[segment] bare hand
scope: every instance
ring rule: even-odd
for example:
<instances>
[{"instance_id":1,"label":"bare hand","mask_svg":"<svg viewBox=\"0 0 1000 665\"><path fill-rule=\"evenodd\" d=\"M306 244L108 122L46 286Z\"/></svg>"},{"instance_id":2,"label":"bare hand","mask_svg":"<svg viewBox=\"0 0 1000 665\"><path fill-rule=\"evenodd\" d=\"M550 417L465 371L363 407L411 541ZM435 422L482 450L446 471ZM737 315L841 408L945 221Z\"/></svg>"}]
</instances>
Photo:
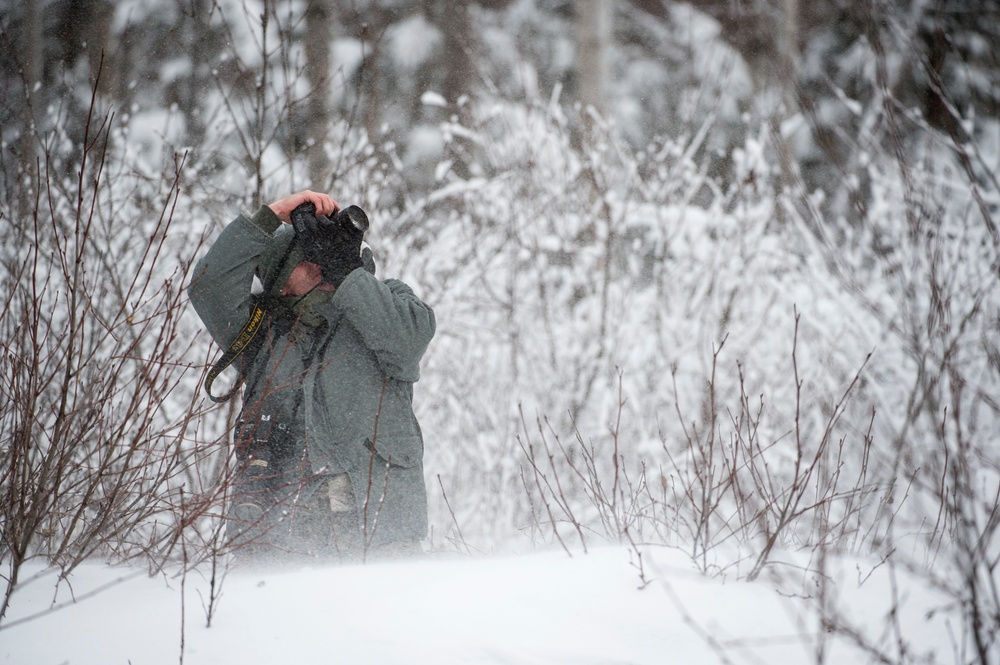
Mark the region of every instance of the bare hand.
<instances>
[{"instance_id":1,"label":"bare hand","mask_svg":"<svg viewBox=\"0 0 1000 665\"><path fill-rule=\"evenodd\" d=\"M290 212L303 203L310 202L315 205L317 214L321 214L329 216L339 211L340 207L338 203L327 194L315 192L310 190L305 190L300 192L284 197L275 202L268 205L282 222L290 223Z\"/></svg>"}]
</instances>

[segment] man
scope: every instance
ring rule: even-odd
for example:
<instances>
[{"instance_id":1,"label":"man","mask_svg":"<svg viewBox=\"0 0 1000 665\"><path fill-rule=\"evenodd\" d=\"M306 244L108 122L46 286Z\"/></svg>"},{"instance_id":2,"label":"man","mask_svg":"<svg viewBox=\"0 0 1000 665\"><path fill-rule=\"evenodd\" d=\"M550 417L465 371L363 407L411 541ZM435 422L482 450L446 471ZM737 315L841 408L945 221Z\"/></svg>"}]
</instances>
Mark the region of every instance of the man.
<instances>
[{"instance_id":1,"label":"man","mask_svg":"<svg viewBox=\"0 0 1000 665\"><path fill-rule=\"evenodd\" d=\"M402 281L375 279L370 250L361 251L361 231L341 231L327 216L339 212L339 204L326 194L306 190L261 207L251 218L241 214L225 228L196 266L189 294L194 307L220 348L228 349L246 325L256 303L263 304L264 324L249 349L238 358L243 389L243 406L235 437L238 464L229 514L230 543L242 554L357 559L378 555L418 553L427 529L427 507L422 465L423 443L421 431L412 409L413 383L419 379L419 362L436 330L434 314ZM263 293L253 294L255 277L264 285Z\"/></svg>"}]
</instances>

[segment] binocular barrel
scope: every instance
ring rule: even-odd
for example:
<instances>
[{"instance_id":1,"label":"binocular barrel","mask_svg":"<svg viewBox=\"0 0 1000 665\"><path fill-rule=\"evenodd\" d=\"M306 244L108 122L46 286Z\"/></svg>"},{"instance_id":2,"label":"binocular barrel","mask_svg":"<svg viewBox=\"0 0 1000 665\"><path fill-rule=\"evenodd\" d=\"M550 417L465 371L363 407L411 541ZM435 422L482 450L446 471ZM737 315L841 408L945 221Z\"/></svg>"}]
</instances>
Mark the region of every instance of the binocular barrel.
<instances>
[{"instance_id":1,"label":"binocular barrel","mask_svg":"<svg viewBox=\"0 0 1000 665\"><path fill-rule=\"evenodd\" d=\"M353 228L365 234L369 227L369 220L363 209L356 205L351 205L337 212L333 217L332 221L347 228Z\"/></svg>"}]
</instances>

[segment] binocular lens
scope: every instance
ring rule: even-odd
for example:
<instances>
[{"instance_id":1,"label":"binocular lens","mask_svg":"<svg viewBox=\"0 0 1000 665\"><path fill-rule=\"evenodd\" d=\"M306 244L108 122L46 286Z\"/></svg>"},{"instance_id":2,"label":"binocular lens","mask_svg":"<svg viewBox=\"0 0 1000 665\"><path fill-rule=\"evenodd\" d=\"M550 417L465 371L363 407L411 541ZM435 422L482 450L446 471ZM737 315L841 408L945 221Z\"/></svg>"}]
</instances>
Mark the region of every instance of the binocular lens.
<instances>
[{"instance_id":1,"label":"binocular lens","mask_svg":"<svg viewBox=\"0 0 1000 665\"><path fill-rule=\"evenodd\" d=\"M369 221L367 216L363 209L355 205L351 205L339 212L336 216L338 218L345 218L353 227L362 233L366 232L369 227ZM341 219L336 220L341 221Z\"/></svg>"}]
</instances>

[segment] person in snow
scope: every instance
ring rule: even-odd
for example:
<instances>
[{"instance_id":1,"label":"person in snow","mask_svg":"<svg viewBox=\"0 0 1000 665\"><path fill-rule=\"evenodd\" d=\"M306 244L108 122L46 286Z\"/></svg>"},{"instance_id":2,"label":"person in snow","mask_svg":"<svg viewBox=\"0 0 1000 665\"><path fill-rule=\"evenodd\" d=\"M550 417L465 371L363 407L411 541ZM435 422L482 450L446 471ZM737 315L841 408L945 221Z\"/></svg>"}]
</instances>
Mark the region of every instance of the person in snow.
<instances>
[{"instance_id":1,"label":"person in snow","mask_svg":"<svg viewBox=\"0 0 1000 665\"><path fill-rule=\"evenodd\" d=\"M197 264L189 292L191 303L222 350L246 345L238 360L244 400L234 437L237 461L227 523L234 552L256 560L273 555L358 560L374 555L417 554L427 530L427 503L422 464L423 437L412 407L413 386L419 377L419 363L435 332L434 312L402 281L376 279L370 248L362 248L361 231L343 231L328 216L339 212L340 206L327 194L304 190L262 207L250 217L240 213L221 233ZM240 342L255 316L263 322L251 343Z\"/></svg>"}]
</instances>

